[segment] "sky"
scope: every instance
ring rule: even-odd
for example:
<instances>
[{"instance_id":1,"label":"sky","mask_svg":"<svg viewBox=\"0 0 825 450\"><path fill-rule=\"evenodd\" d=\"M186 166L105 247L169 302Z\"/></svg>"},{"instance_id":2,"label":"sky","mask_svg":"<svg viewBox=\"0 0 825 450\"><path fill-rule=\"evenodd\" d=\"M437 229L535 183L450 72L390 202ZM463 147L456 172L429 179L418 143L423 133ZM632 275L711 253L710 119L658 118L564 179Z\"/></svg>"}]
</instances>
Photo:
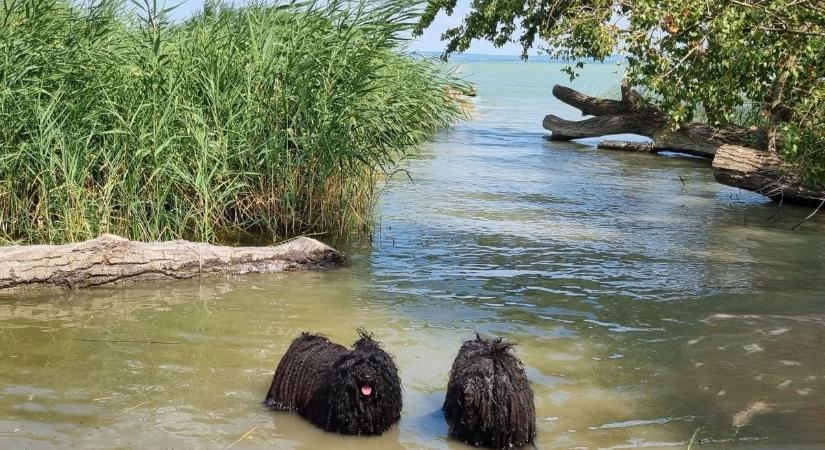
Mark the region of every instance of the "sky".
<instances>
[{"instance_id":1,"label":"sky","mask_svg":"<svg viewBox=\"0 0 825 450\"><path fill-rule=\"evenodd\" d=\"M440 41L441 34L448 28L460 25L469 10L469 0L458 0L453 16L448 16L442 11L436 18L431 26L425 31L423 35L417 38L410 46L411 50L423 52L438 52L443 51L445 44ZM487 41L481 41L477 40L472 43L470 48L466 53L501 55L520 55L522 50L520 45L513 43L509 43L500 48L496 48L493 44Z\"/></svg>"},{"instance_id":2,"label":"sky","mask_svg":"<svg viewBox=\"0 0 825 450\"><path fill-rule=\"evenodd\" d=\"M442 52L445 46L440 40L441 34L449 27L459 25L469 9L470 0L459 0L452 16L446 16L443 12L439 14L431 26L409 46L410 50L420 52ZM510 43L498 49L487 41L480 41L476 40L466 53L500 55L521 55L521 45ZM181 19L191 15L202 8L204 0L181 0L183 1L171 14L174 19ZM167 0L166 4L171 5L179 2L175 0Z\"/></svg>"}]
</instances>

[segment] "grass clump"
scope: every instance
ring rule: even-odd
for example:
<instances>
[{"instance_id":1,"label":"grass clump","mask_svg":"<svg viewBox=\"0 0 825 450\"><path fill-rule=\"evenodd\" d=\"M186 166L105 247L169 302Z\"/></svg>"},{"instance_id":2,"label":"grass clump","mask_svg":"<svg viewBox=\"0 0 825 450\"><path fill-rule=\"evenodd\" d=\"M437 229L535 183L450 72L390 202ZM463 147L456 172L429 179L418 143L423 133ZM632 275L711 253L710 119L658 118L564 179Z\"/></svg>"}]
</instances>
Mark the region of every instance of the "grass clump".
<instances>
[{"instance_id":1,"label":"grass clump","mask_svg":"<svg viewBox=\"0 0 825 450\"><path fill-rule=\"evenodd\" d=\"M213 241L230 234L254 231L275 239L308 232L342 232L367 223L381 174L394 169L418 144L461 115L460 107L445 91L445 85L457 83L436 61L416 59L402 52L403 36L414 19L407 5L394 3L254 4L236 9L209 2L201 13L181 23L168 22L165 11L150 3L138 8L112 0L83 4L62 0L4 0L0 8L0 241L60 243L116 233L139 241L178 238Z\"/></svg>"}]
</instances>

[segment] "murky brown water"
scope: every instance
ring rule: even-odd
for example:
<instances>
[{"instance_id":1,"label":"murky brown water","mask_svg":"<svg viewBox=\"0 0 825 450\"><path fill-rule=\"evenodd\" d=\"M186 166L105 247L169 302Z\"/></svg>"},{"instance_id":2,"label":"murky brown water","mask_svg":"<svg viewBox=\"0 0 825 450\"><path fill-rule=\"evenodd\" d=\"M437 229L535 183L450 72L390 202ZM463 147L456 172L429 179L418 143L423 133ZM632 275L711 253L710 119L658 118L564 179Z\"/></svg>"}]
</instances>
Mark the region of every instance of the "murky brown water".
<instances>
[{"instance_id":1,"label":"murky brown water","mask_svg":"<svg viewBox=\"0 0 825 450\"><path fill-rule=\"evenodd\" d=\"M549 449L657 447L700 448L825 448L825 220L818 218L790 231L810 211L784 206L772 220L777 207L749 194L715 184L705 161L595 151L587 145L545 142L539 124L545 112L572 113L551 100L548 87L563 80L557 66L473 63L464 68L480 83L475 120L440 138L411 168L414 182L400 177L389 185L381 203L381 228L372 247L352 249L352 264L329 272L246 277L64 293L38 293L0 299L0 449L35 448L467 448L447 438L441 411L449 367L461 342L478 332L503 335L516 342L535 389L539 431L536 447ZM400 425L379 438L354 438L325 433L298 418L266 410L260 405L279 357L300 330L320 331L343 343L352 343L358 326L370 328L396 358L405 386L405 407ZM593 67L578 85L595 92L614 83L611 66Z\"/></svg>"}]
</instances>

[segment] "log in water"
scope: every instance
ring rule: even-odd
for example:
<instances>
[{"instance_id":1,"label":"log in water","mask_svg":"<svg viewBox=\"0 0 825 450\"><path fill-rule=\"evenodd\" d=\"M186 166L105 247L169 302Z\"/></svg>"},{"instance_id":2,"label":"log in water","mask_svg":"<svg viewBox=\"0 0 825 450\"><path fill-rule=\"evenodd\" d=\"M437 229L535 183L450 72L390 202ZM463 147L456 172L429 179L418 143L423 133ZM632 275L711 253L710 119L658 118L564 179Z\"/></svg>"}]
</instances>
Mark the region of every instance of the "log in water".
<instances>
[{"instance_id":1,"label":"log in water","mask_svg":"<svg viewBox=\"0 0 825 450\"><path fill-rule=\"evenodd\" d=\"M800 204L825 204L825 187L812 185L805 181L796 167L784 161L776 154L767 151L767 134L758 128L729 125L719 128L701 123L689 123L676 130L671 130L662 111L644 101L640 94L630 88L626 80L621 84L622 100L613 100L589 96L573 89L557 85L553 88L553 95L563 102L580 110L582 114L595 116L577 121L564 119L552 114L545 116L542 127L552 132L550 140L559 141L619 134L635 134L651 138L652 143L641 143L617 141L604 141L597 147L601 149L654 153L668 151L702 157L713 160L715 179L722 184L752 191L776 200Z\"/></svg>"},{"instance_id":2,"label":"log in water","mask_svg":"<svg viewBox=\"0 0 825 450\"><path fill-rule=\"evenodd\" d=\"M687 124L674 131L670 128L665 113L655 106L650 104L624 80L621 85L621 100L613 100L590 96L567 87L555 85L552 92L557 99L580 110L583 115L592 115L593 117L577 121L564 119L552 114L545 116L542 127L552 132L551 140L567 140L618 134L636 134L653 139L656 148L703 157L712 158L720 146L727 144L744 145L760 149L768 147L766 133L758 128L729 125L719 128L701 123Z\"/></svg>"},{"instance_id":3,"label":"log in water","mask_svg":"<svg viewBox=\"0 0 825 450\"><path fill-rule=\"evenodd\" d=\"M719 149L713 161L714 177L720 183L753 191L779 201L787 201L793 203L817 205L825 202L825 187L806 183L794 168L785 163L775 154L740 146L726 145Z\"/></svg>"},{"instance_id":4,"label":"log in water","mask_svg":"<svg viewBox=\"0 0 825 450\"><path fill-rule=\"evenodd\" d=\"M169 279L176 280L231 274L263 273L324 268L337 264L342 258L341 254L332 248L314 239L302 237L271 247L226 247L180 240L154 243L131 241L118 236L107 234L96 239L74 244L0 247L0 293L41 286L56 286L74 288L120 284L144 281Z\"/></svg>"}]
</instances>

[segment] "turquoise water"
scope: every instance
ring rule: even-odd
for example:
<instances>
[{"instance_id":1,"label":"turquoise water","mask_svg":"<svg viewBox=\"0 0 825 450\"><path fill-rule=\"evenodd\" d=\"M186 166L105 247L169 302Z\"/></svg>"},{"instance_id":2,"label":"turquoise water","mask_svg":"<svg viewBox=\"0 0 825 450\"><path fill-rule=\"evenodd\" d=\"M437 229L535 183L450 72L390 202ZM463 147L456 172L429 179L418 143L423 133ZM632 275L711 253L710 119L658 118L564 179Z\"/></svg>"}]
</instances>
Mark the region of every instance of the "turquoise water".
<instances>
[{"instance_id":1,"label":"turquoise water","mask_svg":"<svg viewBox=\"0 0 825 450\"><path fill-rule=\"evenodd\" d=\"M515 342L537 395L538 448L686 448L693 439L694 448L822 448L825 444L825 305L822 294L825 283L825 222L818 217L791 231L811 210L769 203L757 195L715 184L707 160L596 151L593 142L557 143L545 141L540 119L548 112L575 119L576 111L556 102L549 93L554 83L569 83L558 65L508 62L463 63L460 70L479 85L471 120L440 136L408 167L412 180L399 174L386 185L377 212L380 224L371 243L348 249L352 259L348 266L327 272L243 277L63 293L38 293L0 299L0 448L454 448L468 448L449 439L440 411L450 365L462 341L477 332L502 335ZM260 407L278 359L295 336L304 329L321 332L342 343L352 343L358 326L368 327L396 358L405 386L405 407L400 425L378 438L343 437L319 431L299 418ZM572 86L593 94L616 92L620 74L610 65L590 67Z\"/></svg>"}]
</instances>

